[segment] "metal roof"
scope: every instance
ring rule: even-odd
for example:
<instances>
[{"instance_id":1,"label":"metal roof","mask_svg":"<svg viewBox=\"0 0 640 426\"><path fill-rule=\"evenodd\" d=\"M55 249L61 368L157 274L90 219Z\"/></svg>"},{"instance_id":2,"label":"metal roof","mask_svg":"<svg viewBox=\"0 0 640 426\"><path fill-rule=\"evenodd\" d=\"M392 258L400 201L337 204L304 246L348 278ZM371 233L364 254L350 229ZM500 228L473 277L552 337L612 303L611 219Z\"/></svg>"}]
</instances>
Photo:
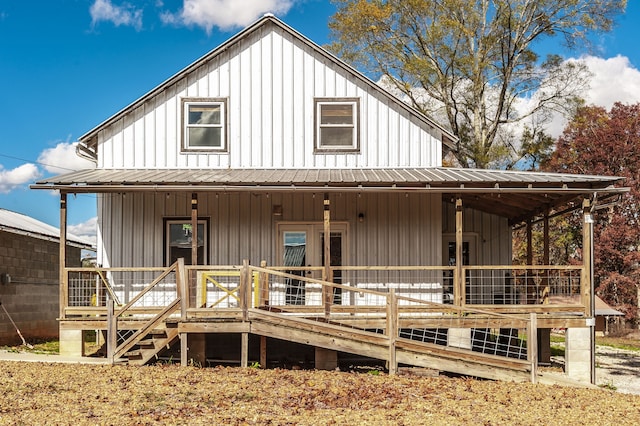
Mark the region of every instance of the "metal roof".
<instances>
[{"instance_id":1,"label":"metal roof","mask_svg":"<svg viewBox=\"0 0 640 426\"><path fill-rule=\"evenodd\" d=\"M627 192L627 188L614 187L624 179L619 177L513 171L435 167L431 168L313 169L93 169L74 172L38 181L32 188L41 189L54 189L72 193L103 193L185 191L237 192L242 191L264 192L289 191L338 192L358 191L386 192L391 191L443 193L462 197L464 204L469 207L506 217L513 221L529 217L578 197L596 193L600 195Z\"/></svg>"},{"instance_id":2,"label":"metal roof","mask_svg":"<svg viewBox=\"0 0 640 426\"><path fill-rule=\"evenodd\" d=\"M59 242L60 237L60 233L59 229L40 221L26 215L0 208L0 230L17 234L30 236L36 238L52 241ZM92 242L84 238L67 233L67 240L68 244L86 249L90 249L94 246Z\"/></svg>"}]
</instances>

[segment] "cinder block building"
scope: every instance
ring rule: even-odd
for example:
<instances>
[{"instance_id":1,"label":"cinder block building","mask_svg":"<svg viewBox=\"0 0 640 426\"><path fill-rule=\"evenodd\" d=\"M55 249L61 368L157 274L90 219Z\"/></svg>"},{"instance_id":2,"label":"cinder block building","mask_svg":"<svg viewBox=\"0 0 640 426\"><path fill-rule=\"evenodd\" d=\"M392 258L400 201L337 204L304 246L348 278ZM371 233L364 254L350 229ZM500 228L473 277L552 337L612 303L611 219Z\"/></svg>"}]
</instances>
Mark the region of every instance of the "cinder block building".
<instances>
[{"instance_id":1,"label":"cinder block building","mask_svg":"<svg viewBox=\"0 0 640 426\"><path fill-rule=\"evenodd\" d=\"M59 311L59 279L60 233L58 229L25 215L0 208L0 301L5 309L0 309L0 345L19 344L21 340L11 320L13 321L27 341L53 338L57 338L59 329L57 319ZM91 242L77 236L67 235L66 263L70 265L81 266L82 249L92 250Z\"/></svg>"}]
</instances>

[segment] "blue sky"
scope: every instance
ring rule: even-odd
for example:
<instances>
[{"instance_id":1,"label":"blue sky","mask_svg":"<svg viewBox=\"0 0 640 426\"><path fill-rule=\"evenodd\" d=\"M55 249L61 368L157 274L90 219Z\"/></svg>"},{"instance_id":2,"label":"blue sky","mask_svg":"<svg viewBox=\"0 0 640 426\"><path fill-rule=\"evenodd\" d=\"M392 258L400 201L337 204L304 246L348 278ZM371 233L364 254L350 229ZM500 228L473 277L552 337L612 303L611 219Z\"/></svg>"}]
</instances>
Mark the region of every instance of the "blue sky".
<instances>
[{"instance_id":1,"label":"blue sky","mask_svg":"<svg viewBox=\"0 0 640 426\"><path fill-rule=\"evenodd\" d=\"M327 0L84 0L0 0L0 207L26 214L55 226L59 225L59 197L55 194L27 189L37 178L85 167L73 154L73 142L89 130L203 55L267 12L271 12L318 44L328 42L328 22L335 9ZM608 107L615 101L640 102L640 51L637 46L640 34L640 2L632 0L614 32L594 40L598 50L582 57L594 74L591 91L586 96L589 102ZM79 195L70 200L69 223L76 234L87 235L94 233L95 195ZM576 52L574 58L588 52Z\"/></svg>"}]
</instances>

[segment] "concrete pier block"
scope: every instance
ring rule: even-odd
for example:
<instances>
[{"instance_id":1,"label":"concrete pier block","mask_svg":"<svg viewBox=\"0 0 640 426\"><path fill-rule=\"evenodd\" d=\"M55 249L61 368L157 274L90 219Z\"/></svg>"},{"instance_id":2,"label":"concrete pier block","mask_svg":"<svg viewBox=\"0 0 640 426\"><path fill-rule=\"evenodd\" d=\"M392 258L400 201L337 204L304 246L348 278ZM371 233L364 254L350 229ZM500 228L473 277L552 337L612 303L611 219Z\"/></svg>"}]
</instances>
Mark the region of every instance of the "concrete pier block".
<instances>
[{"instance_id":1,"label":"concrete pier block","mask_svg":"<svg viewBox=\"0 0 640 426\"><path fill-rule=\"evenodd\" d=\"M65 330L61 329L59 332L59 350L61 356L65 356L80 357L85 355L84 346L84 334L83 330Z\"/></svg>"},{"instance_id":2,"label":"concrete pier block","mask_svg":"<svg viewBox=\"0 0 640 426\"><path fill-rule=\"evenodd\" d=\"M591 328L569 328L566 330L565 365L565 372L571 378L586 383L590 383L591 379L592 353L591 355L592 341Z\"/></svg>"}]
</instances>

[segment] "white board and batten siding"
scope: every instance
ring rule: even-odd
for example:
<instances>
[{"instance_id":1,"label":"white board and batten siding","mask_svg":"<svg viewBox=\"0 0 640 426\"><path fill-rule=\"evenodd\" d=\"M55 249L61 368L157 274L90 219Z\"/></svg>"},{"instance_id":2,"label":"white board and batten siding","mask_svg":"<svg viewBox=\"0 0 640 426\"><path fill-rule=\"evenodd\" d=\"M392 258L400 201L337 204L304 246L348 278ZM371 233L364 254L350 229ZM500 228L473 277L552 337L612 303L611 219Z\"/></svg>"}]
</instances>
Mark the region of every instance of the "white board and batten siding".
<instances>
[{"instance_id":1,"label":"white board and batten siding","mask_svg":"<svg viewBox=\"0 0 640 426\"><path fill-rule=\"evenodd\" d=\"M331 221L347 224L345 265L442 265L441 216L441 203L439 194L413 193L409 194L399 193L331 193L330 197L332 208ZM200 193L199 198L199 216L208 219L207 248L207 264L241 264L244 258L257 265L264 259L271 265L279 265L276 229L277 223L323 223L323 196L310 193L288 193L256 194L247 192L225 193ZM98 200L100 212L98 231L102 244L98 261L101 265L131 267L164 265L163 252L164 218L188 218L190 214L190 193L129 193L127 194L100 194ZM282 216L273 216L272 209L275 204L283 207ZM360 212L365 216L362 222L357 219Z\"/></svg>"},{"instance_id":2,"label":"white board and batten siding","mask_svg":"<svg viewBox=\"0 0 640 426\"><path fill-rule=\"evenodd\" d=\"M393 101L346 67L335 62L309 43L294 36L273 23L267 22L223 50L214 51L186 74L170 80L132 108L98 133L98 168L156 169L169 168L324 168L429 167L441 165L442 149L439 132L422 118ZM226 98L227 104L228 153L181 153L182 130L181 111L183 98ZM314 98L359 98L360 112L359 116L360 150L356 153L314 153Z\"/></svg>"}]
</instances>

